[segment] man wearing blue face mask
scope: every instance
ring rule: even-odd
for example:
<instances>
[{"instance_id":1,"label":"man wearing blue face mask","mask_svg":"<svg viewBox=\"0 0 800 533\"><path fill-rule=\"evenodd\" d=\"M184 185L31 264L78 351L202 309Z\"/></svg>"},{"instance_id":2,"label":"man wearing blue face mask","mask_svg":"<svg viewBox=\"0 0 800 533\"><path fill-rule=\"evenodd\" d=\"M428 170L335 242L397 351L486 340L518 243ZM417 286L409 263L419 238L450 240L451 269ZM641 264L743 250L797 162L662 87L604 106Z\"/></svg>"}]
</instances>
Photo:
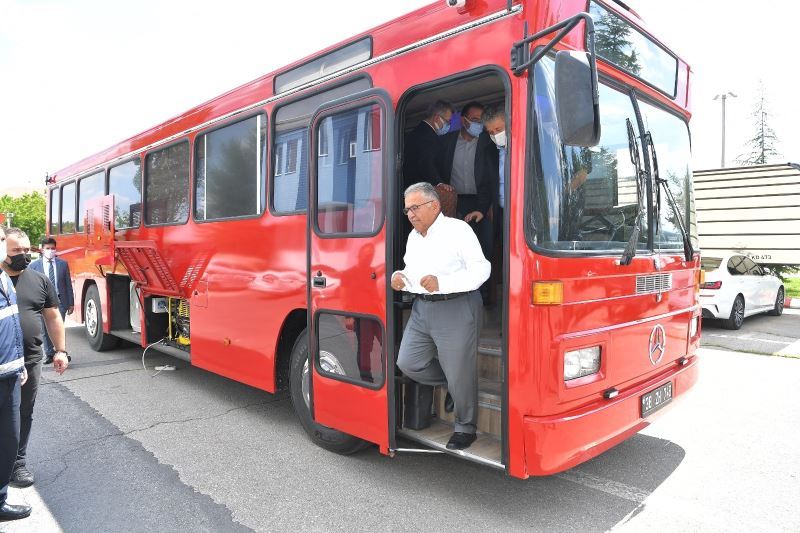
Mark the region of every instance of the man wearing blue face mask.
<instances>
[{"instance_id":1,"label":"man wearing blue face mask","mask_svg":"<svg viewBox=\"0 0 800 533\"><path fill-rule=\"evenodd\" d=\"M466 104L461 111L462 128L443 137L441 174L445 177L445 182L453 186L458 194L457 216L470 224L477 236L485 257L489 258L491 253L492 227L487 217L495 196L495 182L493 170L487 160L488 148L494 146L489 136L484 130L482 120L484 106L478 102L473 101Z\"/></svg>"},{"instance_id":2,"label":"man wearing blue face mask","mask_svg":"<svg viewBox=\"0 0 800 533\"><path fill-rule=\"evenodd\" d=\"M439 100L429 106L426 111L426 118L417 125L408 135L405 141L403 168L403 174L406 187L414 183L424 181L435 185L442 182L439 165L440 153L440 137L448 133L453 112L453 106L445 101Z\"/></svg>"}]
</instances>

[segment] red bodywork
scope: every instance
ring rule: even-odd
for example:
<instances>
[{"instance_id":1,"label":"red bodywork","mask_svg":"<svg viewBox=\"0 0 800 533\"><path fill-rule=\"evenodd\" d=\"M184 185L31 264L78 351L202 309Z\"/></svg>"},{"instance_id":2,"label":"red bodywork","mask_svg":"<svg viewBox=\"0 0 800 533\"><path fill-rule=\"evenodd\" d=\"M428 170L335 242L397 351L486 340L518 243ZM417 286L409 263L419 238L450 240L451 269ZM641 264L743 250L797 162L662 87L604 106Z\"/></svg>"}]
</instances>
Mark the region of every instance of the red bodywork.
<instances>
[{"instance_id":1,"label":"red bodywork","mask_svg":"<svg viewBox=\"0 0 800 533\"><path fill-rule=\"evenodd\" d=\"M387 59L355 72L368 75L374 87L385 91L395 109L408 88L490 65L501 70L511 96L510 196L506 199L510 226L508 249L508 308L506 336L507 429L504 435L508 474L518 477L556 473L597 455L650 423L639 415L638 398L644 392L672 379L676 398L697 380L696 350L698 337L686 342L690 319L698 315L697 290L699 259L687 263L678 255L657 255L660 271L673 273L673 286L658 302L653 294L633 295L635 275L655 272L654 255L638 256L628 268L620 269L614 256L579 259L550 258L533 252L526 242L522 225L529 108L527 75L516 77L508 70L511 43L522 38L526 20L530 34L587 9L584 0L525 1L519 13ZM123 250L137 251L137 261L165 264L173 281L163 280L158 295L177 294L191 303L191 358L194 365L270 392L275 392L279 337L290 314L309 310L307 224L305 215L274 216L269 210L256 218L197 224L192 218L185 224L115 231L113 243L100 236L102 248L88 242L86 234L58 234L60 255L71 263L80 320L87 286L93 282L107 300L106 283L100 272L125 274ZM193 142L202 124L273 97L273 72L55 173L57 185L125 159L128 155L179 135ZM335 383L316 391L315 408L322 421L376 443L385 454L391 449L387 390L360 392ZM441 1L363 34L372 36L374 58L506 9L506 0L468 0L468 9L451 9ZM344 280L378 273L376 283L383 288L387 279L382 250L387 246L384 230L372 239L346 239L312 242L311 253L327 259L328 276ZM567 387L563 379L563 351L598 344L608 353L599 376ZM688 66L679 59L677 96L673 101L638 80L599 61L599 71L633 87L688 119ZM386 290L344 292L334 288L324 304L386 318ZM564 305L533 306L531 284L538 280L562 280ZM652 365L647 356L649 334L657 321L667 329L667 352L658 366ZM561 47L583 49L582 24L563 41ZM378 248L365 265L356 260L367 244ZM280 99L259 106L272 121ZM641 21L610 3L607 7L641 27ZM617 399L605 400L602 393L612 385L621 391ZM108 301L102 305L104 329L109 332ZM398 187L392 176L385 176L386 187ZM144 250L150 248L155 256L145 259ZM676 363L688 356L688 364Z\"/></svg>"}]
</instances>

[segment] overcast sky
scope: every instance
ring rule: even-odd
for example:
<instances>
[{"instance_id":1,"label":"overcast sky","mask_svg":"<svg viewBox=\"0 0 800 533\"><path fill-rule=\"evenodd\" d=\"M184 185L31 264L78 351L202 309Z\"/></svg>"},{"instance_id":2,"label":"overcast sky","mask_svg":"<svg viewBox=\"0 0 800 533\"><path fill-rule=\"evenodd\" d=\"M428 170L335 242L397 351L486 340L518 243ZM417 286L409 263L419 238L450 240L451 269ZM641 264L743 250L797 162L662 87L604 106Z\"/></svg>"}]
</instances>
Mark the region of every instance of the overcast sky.
<instances>
[{"instance_id":1,"label":"overcast sky","mask_svg":"<svg viewBox=\"0 0 800 533\"><path fill-rule=\"evenodd\" d=\"M227 0L218 3L199 0L139 0L131 3L102 0L0 0L0 187L42 184L46 175L267 72L421 6L430 0L401 0L394 2L370 0L309 0L302 2ZM781 161L800 162L800 91L797 86L798 31L795 23L800 17L800 2L781 0L765 2L769 10L741 0L703 2L699 0L627 0L647 22L648 27L693 67L693 168L717 168L720 163L720 103L713 101L714 95L731 90L739 96L728 101L728 165L744 150L744 142L754 129L750 115L754 108L759 80L763 82L772 114L771 125L780 140Z\"/></svg>"}]
</instances>

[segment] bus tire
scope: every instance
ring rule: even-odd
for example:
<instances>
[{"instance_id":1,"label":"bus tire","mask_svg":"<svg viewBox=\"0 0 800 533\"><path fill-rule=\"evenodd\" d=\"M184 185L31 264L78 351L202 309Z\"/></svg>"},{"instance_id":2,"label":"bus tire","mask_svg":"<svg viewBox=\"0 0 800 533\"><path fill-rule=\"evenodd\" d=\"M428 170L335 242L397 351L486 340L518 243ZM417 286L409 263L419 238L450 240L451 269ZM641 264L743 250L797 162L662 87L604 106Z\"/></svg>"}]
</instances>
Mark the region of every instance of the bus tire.
<instances>
[{"instance_id":1,"label":"bus tire","mask_svg":"<svg viewBox=\"0 0 800 533\"><path fill-rule=\"evenodd\" d=\"M290 393L294 409L305 431L313 442L320 447L339 454L348 455L355 453L366 447L368 443L358 438L328 427L321 425L314 421L311 415L308 394L308 387L311 376L309 364L309 353L307 332L305 329L296 340L292 350L290 373Z\"/></svg>"},{"instance_id":2,"label":"bus tire","mask_svg":"<svg viewBox=\"0 0 800 533\"><path fill-rule=\"evenodd\" d=\"M84 325L88 342L91 348L95 351L103 351L111 349L117 346L120 339L109 334L104 333L103 329L102 306L97 285L93 285L88 288L84 304Z\"/></svg>"}]
</instances>

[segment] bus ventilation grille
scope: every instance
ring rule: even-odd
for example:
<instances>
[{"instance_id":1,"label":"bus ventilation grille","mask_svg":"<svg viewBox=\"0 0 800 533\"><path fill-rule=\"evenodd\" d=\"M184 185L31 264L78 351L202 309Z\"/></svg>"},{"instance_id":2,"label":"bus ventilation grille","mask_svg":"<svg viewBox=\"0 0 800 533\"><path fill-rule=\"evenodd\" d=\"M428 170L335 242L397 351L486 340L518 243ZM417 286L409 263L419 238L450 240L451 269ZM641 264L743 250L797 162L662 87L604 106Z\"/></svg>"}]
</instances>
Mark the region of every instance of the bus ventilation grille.
<instances>
[{"instance_id":1,"label":"bus ventilation grille","mask_svg":"<svg viewBox=\"0 0 800 533\"><path fill-rule=\"evenodd\" d=\"M636 294L640 294L659 293L669 291L672 287L672 274L668 273L637 276L636 281Z\"/></svg>"}]
</instances>

